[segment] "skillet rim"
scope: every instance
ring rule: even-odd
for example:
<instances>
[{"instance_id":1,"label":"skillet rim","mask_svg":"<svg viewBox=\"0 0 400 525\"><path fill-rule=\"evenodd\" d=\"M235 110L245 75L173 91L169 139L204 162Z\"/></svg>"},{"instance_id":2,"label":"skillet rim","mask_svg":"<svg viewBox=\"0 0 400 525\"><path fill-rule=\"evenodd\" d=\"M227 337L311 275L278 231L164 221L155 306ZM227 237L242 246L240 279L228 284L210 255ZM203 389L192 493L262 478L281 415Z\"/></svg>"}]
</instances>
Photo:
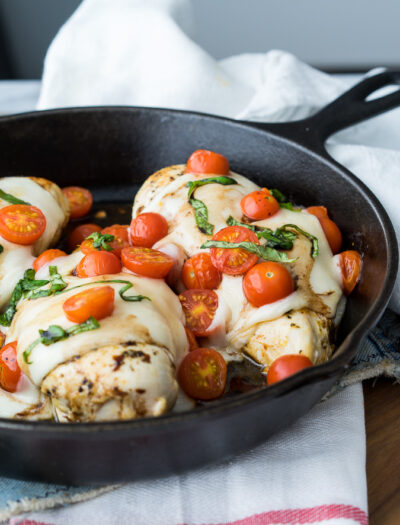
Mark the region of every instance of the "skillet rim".
<instances>
[{"instance_id":1,"label":"skillet rim","mask_svg":"<svg viewBox=\"0 0 400 525\"><path fill-rule=\"evenodd\" d=\"M28 118L37 120L48 115L70 115L85 113L137 112L192 117L214 121L222 121L239 128L250 129L261 134L272 135L286 142L289 147L298 149L337 172L344 178L346 183L355 185L376 214L386 235L386 242L388 250L388 260L385 279L377 299L365 316L348 334L331 359L325 363L308 368L295 375L267 388L212 402L208 405L182 412L165 414L161 416L119 421L75 423L64 424L47 421L16 420L8 418L0 418L0 430L32 432L47 434L62 434L75 436L104 433L108 436L111 431L130 431L148 429L152 431L182 422L189 422L199 418L212 418L239 409L245 409L248 404L265 402L266 399L282 396L305 385L342 374L349 365L357 350L360 341L381 317L390 299L393 290L398 269L399 255L396 235L390 219L384 207L367 186L354 174L331 157L324 148L324 140L304 142L295 134L306 131L306 123L311 125L313 118L282 123L267 123L243 121L200 112L163 108L139 106L88 106L59 108L26 112L10 115L0 116L0 126L10 121L21 120Z\"/></svg>"}]
</instances>

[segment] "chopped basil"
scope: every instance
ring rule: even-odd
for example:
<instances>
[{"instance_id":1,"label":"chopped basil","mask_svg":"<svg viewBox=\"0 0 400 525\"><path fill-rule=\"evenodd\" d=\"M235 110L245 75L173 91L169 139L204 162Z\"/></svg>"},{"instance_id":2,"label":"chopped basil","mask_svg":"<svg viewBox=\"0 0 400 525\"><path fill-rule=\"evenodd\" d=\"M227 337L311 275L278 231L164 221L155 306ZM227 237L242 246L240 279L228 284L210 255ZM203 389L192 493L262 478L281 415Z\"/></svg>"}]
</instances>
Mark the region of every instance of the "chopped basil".
<instances>
[{"instance_id":1,"label":"chopped basil","mask_svg":"<svg viewBox=\"0 0 400 525\"><path fill-rule=\"evenodd\" d=\"M46 289L42 290L33 291L28 294L26 298L33 299L37 299L41 297L46 297L54 294L63 290L67 287L67 283L63 280L62 276L58 272L57 266L50 266L49 269L50 280L46 282L46 284L50 283L50 287Z\"/></svg>"},{"instance_id":2,"label":"chopped basil","mask_svg":"<svg viewBox=\"0 0 400 525\"><path fill-rule=\"evenodd\" d=\"M229 242L223 241L219 241L209 240L204 243L201 247L202 249L209 248L213 248L234 249L241 248L249 252L254 254L263 259L276 262L291 263L297 259L289 259L285 252L281 252L277 250L266 245L258 245L254 243L247 241L236 243Z\"/></svg>"},{"instance_id":3,"label":"chopped basil","mask_svg":"<svg viewBox=\"0 0 400 525\"><path fill-rule=\"evenodd\" d=\"M286 229L289 228L293 229L310 240L312 244L312 257L315 258L319 255L319 245L317 237L316 237L309 233L303 230L296 225L294 224L285 224L285 225L278 229L277 232L281 232L282 234L287 233L291 233Z\"/></svg>"},{"instance_id":4,"label":"chopped basil","mask_svg":"<svg viewBox=\"0 0 400 525\"><path fill-rule=\"evenodd\" d=\"M48 346L65 339L83 332L94 330L100 327L99 322L94 317L90 317L88 320L80 324L74 325L65 330L58 325L50 325L47 330L39 330L39 338L32 342L23 353L24 362L28 364L33 364L28 359L33 349L40 343Z\"/></svg>"},{"instance_id":5,"label":"chopped basil","mask_svg":"<svg viewBox=\"0 0 400 525\"><path fill-rule=\"evenodd\" d=\"M93 242L93 248L99 250L112 251L112 247L107 243L112 242L116 239L114 235L107 234L103 234L100 232L94 232L85 239L88 240L92 240Z\"/></svg>"},{"instance_id":6,"label":"chopped basil","mask_svg":"<svg viewBox=\"0 0 400 525\"><path fill-rule=\"evenodd\" d=\"M0 325L9 327L16 312L16 306L19 300L24 296L28 295L34 290L43 286L47 285L50 281L46 280L35 280L35 272L32 268L25 271L23 278L19 280L13 291L9 304L4 313L0 315Z\"/></svg>"},{"instance_id":7,"label":"chopped basil","mask_svg":"<svg viewBox=\"0 0 400 525\"><path fill-rule=\"evenodd\" d=\"M253 231L254 232L256 231L256 227L249 224L243 223L239 221L238 221L231 216L229 216L226 222L228 225L229 226L241 226L249 229Z\"/></svg>"},{"instance_id":8,"label":"chopped basil","mask_svg":"<svg viewBox=\"0 0 400 525\"><path fill-rule=\"evenodd\" d=\"M4 200L12 204L29 205L31 204L29 203L24 201L12 195L7 193L0 189L0 199Z\"/></svg>"},{"instance_id":9,"label":"chopped basil","mask_svg":"<svg viewBox=\"0 0 400 525\"><path fill-rule=\"evenodd\" d=\"M209 184L215 183L223 185L231 185L238 184L236 180L230 177L224 176L215 176L200 180L190 181L185 186L189 188L188 195L189 202L193 208L195 213L195 218L196 224L201 232L208 235L212 235L213 233L214 226L208 222L208 210L206 205L201 200L193 198L194 192L198 187Z\"/></svg>"},{"instance_id":10,"label":"chopped basil","mask_svg":"<svg viewBox=\"0 0 400 525\"><path fill-rule=\"evenodd\" d=\"M289 210L297 212L301 211L300 209L296 208L295 208L293 204L287 200L287 198L280 190L276 189L271 189L269 190L271 194L278 202L281 208L289 209Z\"/></svg>"},{"instance_id":11,"label":"chopped basil","mask_svg":"<svg viewBox=\"0 0 400 525\"><path fill-rule=\"evenodd\" d=\"M126 280L115 279L113 280L109 280L95 281L75 286L67 290L63 290L55 293L57 295L74 290L80 288L91 285L97 284L112 283L123 284L127 285L123 287L118 291L120 296L124 301L135 302L139 302L143 300L151 300L150 298L142 295L134 295L128 296L124 294L134 285L130 281Z\"/></svg>"}]
</instances>

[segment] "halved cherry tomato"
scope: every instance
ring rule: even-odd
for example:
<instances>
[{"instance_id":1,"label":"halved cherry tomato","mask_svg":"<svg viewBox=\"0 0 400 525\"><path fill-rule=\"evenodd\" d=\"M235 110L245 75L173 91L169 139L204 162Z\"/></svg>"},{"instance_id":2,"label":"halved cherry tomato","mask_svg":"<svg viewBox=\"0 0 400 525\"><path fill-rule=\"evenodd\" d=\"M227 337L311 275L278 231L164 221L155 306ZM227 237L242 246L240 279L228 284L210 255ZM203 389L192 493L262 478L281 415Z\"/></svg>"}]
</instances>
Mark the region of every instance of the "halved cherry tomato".
<instances>
[{"instance_id":1,"label":"halved cherry tomato","mask_svg":"<svg viewBox=\"0 0 400 525\"><path fill-rule=\"evenodd\" d=\"M43 265L50 263L53 260L59 257L62 257L67 255L64 251L57 249L50 249L45 251L39 256L35 259L32 266L36 273Z\"/></svg>"},{"instance_id":2,"label":"halved cherry tomato","mask_svg":"<svg viewBox=\"0 0 400 525\"><path fill-rule=\"evenodd\" d=\"M183 283L187 289L216 289L221 282L222 276L219 270L212 264L210 253L198 253L185 261L182 271L182 277Z\"/></svg>"},{"instance_id":3,"label":"halved cherry tomato","mask_svg":"<svg viewBox=\"0 0 400 525\"><path fill-rule=\"evenodd\" d=\"M185 330L187 338L189 345L189 351L192 351L199 347L198 343L196 339L196 338L191 330L187 328L185 328Z\"/></svg>"},{"instance_id":4,"label":"halved cherry tomato","mask_svg":"<svg viewBox=\"0 0 400 525\"><path fill-rule=\"evenodd\" d=\"M243 281L243 290L246 297L253 306L258 307L277 301L291 294L294 290L294 282L292 277L288 270L281 264L275 262L267 261L258 264L252 267L245 275Z\"/></svg>"},{"instance_id":5,"label":"halved cherry tomato","mask_svg":"<svg viewBox=\"0 0 400 525\"><path fill-rule=\"evenodd\" d=\"M71 233L68 238L67 244L70 251L74 250L90 235L95 232L101 232L101 227L95 224L87 223L89 224L82 224L76 227Z\"/></svg>"},{"instance_id":6,"label":"halved cherry tomato","mask_svg":"<svg viewBox=\"0 0 400 525\"><path fill-rule=\"evenodd\" d=\"M249 218L255 220L260 220L268 218L275 214L280 210L280 206L278 202L271 194L268 189L264 188L263 189L252 192L243 197L240 204L243 214Z\"/></svg>"},{"instance_id":7,"label":"halved cherry tomato","mask_svg":"<svg viewBox=\"0 0 400 525\"><path fill-rule=\"evenodd\" d=\"M159 251L149 248L135 247L124 248L121 253L121 258L124 266L133 272L151 278L162 278L166 276L174 264L174 260L168 255Z\"/></svg>"},{"instance_id":8,"label":"halved cherry tomato","mask_svg":"<svg viewBox=\"0 0 400 525\"><path fill-rule=\"evenodd\" d=\"M224 359L216 350L208 348L197 348L185 356L178 370L178 380L180 385L187 395L196 399L207 400L215 399L219 397L224 393L226 382L227 370L227 366Z\"/></svg>"},{"instance_id":9,"label":"halved cherry tomato","mask_svg":"<svg viewBox=\"0 0 400 525\"><path fill-rule=\"evenodd\" d=\"M17 356L16 352L17 346L17 342L15 341L3 346L0 350L0 387L9 392L14 392L17 390L17 386L21 376L21 371L17 361Z\"/></svg>"},{"instance_id":10,"label":"halved cherry tomato","mask_svg":"<svg viewBox=\"0 0 400 525\"><path fill-rule=\"evenodd\" d=\"M186 326L192 331L194 335L199 337L209 335L207 331L209 328L212 322L218 307L218 296L214 291L210 290L191 289L185 291L179 295L179 297L186 320Z\"/></svg>"},{"instance_id":11,"label":"halved cherry tomato","mask_svg":"<svg viewBox=\"0 0 400 525\"><path fill-rule=\"evenodd\" d=\"M111 315L114 309L114 300L115 294L114 289L110 286L100 286L98 287L90 288L74 295L66 300L63 305L63 309L67 319L75 323L82 323L89 319L92 315L98 321Z\"/></svg>"},{"instance_id":12,"label":"halved cherry tomato","mask_svg":"<svg viewBox=\"0 0 400 525\"><path fill-rule=\"evenodd\" d=\"M132 220L129 228L131 244L137 246L150 248L158 241L168 234L168 224L165 218L160 214L151 212L147 212L139 215Z\"/></svg>"},{"instance_id":13,"label":"halved cherry tomato","mask_svg":"<svg viewBox=\"0 0 400 525\"><path fill-rule=\"evenodd\" d=\"M216 174L223 175L227 175L229 172L229 163L226 157L223 155L212 151L200 149L192 153L187 162L185 172L188 173Z\"/></svg>"},{"instance_id":14,"label":"halved cherry tomato","mask_svg":"<svg viewBox=\"0 0 400 525\"><path fill-rule=\"evenodd\" d=\"M328 216L327 209L322 206L314 206L306 209L307 212L317 217L323 230L331 249L333 254L337 254L340 250L342 243L342 235L337 225Z\"/></svg>"},{"instance_id":15,"label":"halved cherry tomato","mask_svg":"<svg viewBox=\"0 0 400 525\"><path fill-rule=\"evenodd\" d=\"M46 219L41 210L34 206L26 205L11 205L5 207L0 210L0 234L5 240L22 245L29 245L34 243L39 239L46 229Z\"/></svg>"},{"instance_id":16,"label":"halved cherry tomato","mask_svg":"<svg viewBox=\"0 0 400 525\"><path fill-rule=\"evenodd\" d=\"M93 199L92 195L90 191L84 188L76 186L70 186L62 189L63 193L67 198L69 202L70 206L70 218L78 218L84 216L88 214L91 208L93 203Z\"/></svg>"},{"instance_id":17,"label":"halved cherry tomato","mask_svg":"<svg viewBox=\"0 0 400 525\"><path fill-rule=\"evenodd\" d=\"M107 242L107 244L112 250L105 250L102 247L98 248L94 248L93 243L93 239L85 239L82 243L80 247L81 251L85 254L95 251L109 251L119 257L123 248L130 246L129 241L128 226L118 225L112 225L114 226L107 227L101 230L101 233L105 235L113 235L115 240Z\"/></svg>"},{"instance_id":18,"label":"halved cherry tomato","mask_svg":"<svg viewBox=\"0 0 400 525\"><path fill-rule=\"evenodd\" d=\"M257 263L258 257L241 248L211 248L210 252L212 263L217 269L223 273L231 275L238 275L244 273ZM255 233L249 229L241 226L229 226L217 232L211 240L214 240L237 243L247 241L257 244L260 243Z\"/></svg>"},{"instance_id":19,"label":"halved cherry tomato","mask_svg":"<svg viewBox=\"0 0 400 525\"><path fill-rule=\"evenodd\" d=\"M344 291L346 295L349 295L353 290L359 281L361 276L362 264L362 259L360 254L356 251L352 250L341 252L340 256L340 267L342 275L342 282Z\"/></svg>"},{"instance_id":20,"label":"halved cherry tomato","mask_svg":"<svg viewBox=\"0 0 400 525\"><path fill-rule=\"evenodd\" d=\"M281 356L274 361L269 369L267 376L267 385L271 385L299 372L305 368L313 366L313 364L309 358L300 354L287 354Z\"/></svg>"},{"instance_id":21,"label":"halved cherry tomato","mask_svg":"<svg viewBox=\"0 0 400 525\"><path fill-rule=\"evenodd\" d=\"M88 254L83 257L75 270L76 275L81 278L90 277L100 275L113 274L120 273L122 267L120 259L112 253L105 251L96 251Z\"/></svg>"}]
</instances>

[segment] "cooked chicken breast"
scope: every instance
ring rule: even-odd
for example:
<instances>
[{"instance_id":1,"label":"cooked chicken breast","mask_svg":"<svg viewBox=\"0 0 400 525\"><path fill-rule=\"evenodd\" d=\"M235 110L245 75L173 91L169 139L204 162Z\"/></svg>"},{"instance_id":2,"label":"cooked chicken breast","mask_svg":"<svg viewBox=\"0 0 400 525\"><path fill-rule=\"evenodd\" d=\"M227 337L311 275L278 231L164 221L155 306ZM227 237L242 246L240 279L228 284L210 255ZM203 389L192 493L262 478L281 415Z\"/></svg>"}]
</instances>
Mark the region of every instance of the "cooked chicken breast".
<instances>
[{"instance_id":1,"label":"cooked chicken breast","mask_svg":"<svg viewBox=\"0 0 400 525\"><path fill-rule=\"evenodd\" d=\"M0 243L4 249L0 256L0 310L4 307L9 300L14 288L26 269L30 267L35 257L57 242L69 218L69 204L61 190L57 185L46 179L20 176L22 177L6 177L0 179L0 189L7 193L12 195L39 208L45 216L47 222L45 231L35 244L27 246L18 245L7 241L0 236ZM0 198L0 209L11 204Z\"/></svg>"},{"instance_id":2,"label":"cooked chicken breast","mask_svg":"<svg viewBox=\"0 0 400 525\"><path fill-rule=\"evenodd\" d=\"M225 357L236 359L247 353L267 367L271 364L271 356L277 357L285 353L298 353L307 351L315 362L328 359L333 350L329 336L338 303L342 296L340 273L318 219L304 211L281 210L268 219L250 224L275 229L287 224L294 224L318 238L319 254L315 260L312 256L310 240L300 234L288 256L297 260L287 266L296 283L296 291L282 300L257 308L253 307L245 298L242 286L243 276L224 275L221 284L216 291L219 301L218 309L211 328L216 332L206 343L223 351ZM192 207L188 201L188 189L186 184L190 181L208 178L214 175L185 173L185 164L163 169L150 176L136 196L133 208L133 216L149 211L161 213L169 223L169 234L157 243L155 248L168 253L175 258L177 266L182 267L184 260L183 254L189 257L201 251L201 245L210 238L197 228ZM197 188L195 196L207 206L210 223L214 225L214 233L227 226L226 220L230 216L239 221L243 221L240 203L242 197L260 188L240 174L228 174L238 182L234 185L209 184ZM301 330L292 330L285 315L293 310L296 314L297 324ZM279 346L275 335L278 330L283 333ZM271 345L280 350L271 352ZM176 286L180 289L179 281Z\"/></svg>"}]
</instances>

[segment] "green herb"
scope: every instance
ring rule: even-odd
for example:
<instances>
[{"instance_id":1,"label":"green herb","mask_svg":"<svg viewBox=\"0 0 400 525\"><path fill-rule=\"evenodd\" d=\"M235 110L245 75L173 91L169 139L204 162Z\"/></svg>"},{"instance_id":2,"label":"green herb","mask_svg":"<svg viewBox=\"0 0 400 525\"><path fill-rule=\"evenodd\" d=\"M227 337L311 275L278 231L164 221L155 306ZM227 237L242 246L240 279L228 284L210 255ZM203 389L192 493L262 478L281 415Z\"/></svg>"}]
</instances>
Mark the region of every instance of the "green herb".
<instances>
[{"instance_id":1,"label":"green herb","mask_svg":"<svg viewBox=\"0 0 400 525\"><path fill-rule=\"evenodd\" d=\"M234 249L241 248L249 252L254 254L263 259L276 262L291 263L297 259L289 259L285 252L281 252L277 250L266 245L258 245L254 243L246 241L237 243L228 242L224 241L219 241L209 240L204 243L201 247L202 249L209 248L215 248Z\"/></svg>"},{"instance_id":2,"label":"green herb","mask_svg":"<svg viewBox=\"0 0 400 525\"><path fill-rule=\"evenodd\" d=\"M99 322L94 317L90 317L88 320L80 324L74 325L65 330L58 325L50 325L47 330L39 330L39 335L40 337L33 341L23 353L24 362L28 364L33 364L28 359L33 349L40 343L48 346L83 332L94 330L100 327Z\"/></svg>"},{"instance_id":3,"label":"green herb","mask_svg":"<svg viewBox=\"0 0 400 525\"><path fill-rule=\"evenodd\" d=\"M32 291L45 285L50 282L47 280L35 280L35 272L32 268L25 271L23 278L19 280L13 291L9 304L4 313L0 315L0 325L9 327L16 312L16 306L18 302L22 297L27 295Z\"/></svg>"},{"instance_id":4,"label":"green herb","mask_svg":"<svg viewBox=\"0 0 400 525\"><path fill-rule=\"evenodd\" d=\"M126 280L115 279L111 280L95 281L75 286L66 290L60 291L55 294L56 295L74 290L80 288L91 285L97 284L112 283L123 284L127 285L123 287L118 291L120 296L124 301L135 302L139 302L143 300L151 300L150 298L145 296L139 295L133 295L129 296L125 295L128 290L134 286L130 281Z\"/></svg>"},{"instance_id":5,"label":"green herb","mask_svg":"<svg viewBox=\"0 0 400 525\"><path fill-rule=\"evenodd\" d=\"M289 210L298 212L302 210L295 208L293 204L287 200L287 198L280 190L276 189L271 189L269 190L271 194L278 202L281 208L289 209Z\"/></svg>"},{"instance_id":6,"label":"green herb","mask_svg":"<svg viewBox=\"0 0 400 525\"><path fill-rule=\"evenodd\" d=\"M208 235L212 235L213 233L214 226L208 222L208 210L206 205L200 200L193 197L195 191L197 187L213 183L224 185L231 185L238 184L236 180L230 177L224 176L218 176L214 177L210 177L205 179L193 181L189 181L185 186L189 188L188 195L189 202L193 208L195 213L195 218L196 224L201 232Z\"/></svg>"},{"instance_id":7,"label":"green herb","mask_svg":"<svg viewBox=\"0 0 400 525\"><path fill-rule=\"evenodd\" d=\"M114 235L107 234L103 234L100 232L94 232L85 239L88 240L93 240L93 248L99 250L112 251L113 248L107 243L112 242L116 239Z\"/></svg>"},{"instance_id":8,"label":"green herb","mask_svg":"<svg viewBox=\"0 0 400 525\"><path fill-rule=\"evenodd\" d=\"M4 200L12 204L29 205L31 204L29 203L24 201L12 195L7 193L0 189L0 199Z\"/></svg>"},{"instance_id":9,"label":"green herb","mask_svg":"<svg viewBox=\"0 0 400 525\"><path fill-rule=\"evenodd\" d=\"M4 250L4 248L1 244L0 247L0 255Z\"/></svg>"},{"instance_id":10,"label":"green herb","mask_svg":"<svg viewBox=\"0 0 400 525\"><path fill-rule=\"evenodd\" d=\"M63 280L62 276L58 272L57 266L50 266L49 269L50 280L46 284L50 283L50 287L46 289L42 290L32 291L28 294L27 293L27 298L31 299L31 300L49 296L61 291L67 287L67 283Z\"/></svg>"},{"instance_id":11,"label":"green herb","mask_svg":"<svg viewBox=\"0 0 400 525\"><path fill-rule=\"evenodd\" d=\"M249 229L254 232L256 231L256 227L249 224L243 223L239 221L238 221L231 216L229 216L226 222L228 225L229 226L241 226Z\"/></svg>"},{"instance_id":12,"label":"green herb","mask_svg":"<svg viewBox=\"0 0 400 525\"><path fill-rule=\"evenodd\" d=\"M315 258L319 255L319 245L317 237L316 237L309 233L303 230L296 225L294 224L285 224L285 225L278 229L277 232L285 233L289 233L288 228L293 229L310 240L312 244L312 257Z\"/></svg>"}]
</instances>

